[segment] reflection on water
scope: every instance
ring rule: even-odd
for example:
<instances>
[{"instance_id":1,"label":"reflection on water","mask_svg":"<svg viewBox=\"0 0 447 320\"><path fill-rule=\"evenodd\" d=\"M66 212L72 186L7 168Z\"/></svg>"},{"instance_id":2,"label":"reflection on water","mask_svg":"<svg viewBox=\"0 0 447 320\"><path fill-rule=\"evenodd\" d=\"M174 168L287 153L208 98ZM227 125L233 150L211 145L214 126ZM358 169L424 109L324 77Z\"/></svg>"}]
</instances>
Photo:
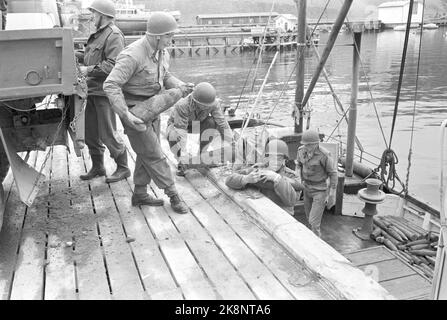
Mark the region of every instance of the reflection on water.
<instances>
[{"instance_id":1,"label":"reflection on water","mask_svg":"<svg viewBox=\"0 0 447 320\"><path fill-rule=\"evenodd\" d=\"M447 118L447 60L445 56L447 45L446 28L423 31L418 90L415 117L413 151L410 174L410 192L439 208L439 126L443 119ZM404 32L386 31L379 33L363 33L361 52L362 64L358 98L358 121L357 134L366 151L380 157L385 147L368 87L369 83L385 134L386 140L389 140L391 124L397 88L404 37ZM183 80L194 82L208 81L215 85L224 104L235 106L238 102L245 81L250 70L254 74L253 53L247 53L240 55L220 53L214 56L197 56L189 57L185 55L171 59L171 71ZM397 121L392 146L399 158L398 170L401 179L405 181L407 171L409 146L413 115L420 34L410 34L409 44ZM274 106L276 107L271 120L288 125L293 125L291 114L294 103L295 87L294 75L286 87L281 99L277 100L294 67L295 61L295 52L283 52L278 58L272 70L257 112L261 113L261 118L266 118ZM344 107L348 108L350 99L353 47L348 45L352 43L352 35L348 33L339 34L336 46L328 59L326 67L330 80ZM340 118L334 107L334 102L324 78L320 79L309 102L312 109L311 125L329 135ZM250 92L252 80L251 76L240 100L240 111L249 110L260 87L274 54L266 52L257 75L254 92ZM306 53L306 87L317 64L315 56L309 48ZM344 121L334 133L345 141L346 125ZM328 34L321 34L320 43L326 43ZM320 55L324 46L319 46Z\"/></svg>"}]
</instances>

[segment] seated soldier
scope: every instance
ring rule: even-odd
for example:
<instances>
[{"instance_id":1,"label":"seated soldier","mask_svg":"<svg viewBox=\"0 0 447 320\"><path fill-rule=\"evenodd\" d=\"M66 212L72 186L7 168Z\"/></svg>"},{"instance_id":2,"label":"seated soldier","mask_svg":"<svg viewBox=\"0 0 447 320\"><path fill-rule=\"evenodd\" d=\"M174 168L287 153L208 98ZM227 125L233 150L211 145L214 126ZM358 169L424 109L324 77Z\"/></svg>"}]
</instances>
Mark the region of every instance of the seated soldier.
<instances>
[{"instance_id":1,"label":"seated soldier","mask_svg":"<svg viewBox=\"0 0 447 320\"><path fill-rule=\"evenodd\" d=\"M287 144L283 141L278 139L273 139L266 144L264 159L263 163L256 164L248 168L240 170L228 176L225 182L227 186L233 189L242 189L248 186L253 186L259 188L262 193L280 206L292 207L296 205L299 198L299 192L304 189L294 171L286 167L285 163L289 156Z\"/></svg>"},{"instance_id":2,"label":"seated soldier","mask_svg":"<svg viewBox=\"0 0 447 320\"><path fill-rule=\"evenodd\" d=\"M174 106L167 124L167 130L166 134L171 150L179 163L178 168L177 175L181 176L185 175L186 164L182 163L182 157L185 153L188 130L191 126L193 133L200 133L200 154L206 149L215 133L220 135L227 143L232 143L233 139L231 128L227 122L216 98L216 90L211 84L203 82L197 85L192 93L186 97L178 101ZM197 131L197 125L200 125ZM208 131L204 134L207 129Z\"/></svg>"}]
</instances>

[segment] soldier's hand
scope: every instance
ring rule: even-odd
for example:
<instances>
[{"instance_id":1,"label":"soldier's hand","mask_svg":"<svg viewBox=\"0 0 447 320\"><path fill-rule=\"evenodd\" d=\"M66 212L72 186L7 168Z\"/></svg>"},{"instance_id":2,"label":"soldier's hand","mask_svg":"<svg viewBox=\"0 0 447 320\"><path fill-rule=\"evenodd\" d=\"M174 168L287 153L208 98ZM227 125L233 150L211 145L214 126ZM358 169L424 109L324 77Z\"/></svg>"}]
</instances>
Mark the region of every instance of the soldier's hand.
<instances>
[{"instance_id":1,"label":"soldier's hand","mask_svg":"<svg viewBox=\"0 0 447 320\"><path fill-rule=\"evenodd\" d=\"M185 97L189 95L193 90L195 85L192 83L187 83L183 85L182 85L179 87L182 92L182 96Z\"/></svg>"},{"instance_id":2,"label":"soldier's hand","mask_svg":"<svg viewBox=\"0 0 447 320\"><path fill-rule=\"evenodd\" d=\"M132 128L137 131L142 132L146 131L147 128L143 120L135 116L131 113L128 111L124 114L123 120L126 124Z\"/></svg>"},{"instance_id":3,"label":"soldier's hand","mask_svg":"<svg viewBox=\"0 0 447 320\"><path fill-rule=\"evenodd\" d=\"M335 196L336 190L331 188L330 191L327 201L326 206L327 209L331 209L334 206L336 201Z\"/></svg>"},{"instance_id":4,"label":"soldier's hand","mask_svg":"<svg viewBox=\"0 0 447 320\"><path fill-rule=\"evenodd\" d=\"M269 170L263 170L260 174L264 182L269 181L275 182L276 180L280 179L281 176L277 173L273 171Z\"/></svg>"},{"instance_id":5,"label":"soldier's hand","mask_svg":"<svg viewBox=\"0 0 447 320\"><path fill-rule=\"evenodd\" d=\"M260 181L261 180L261 176L258 170L254 170L247 175L243 176L243 180L244 184L252 183L256 183Z\"/></svg>"},{"instance_id":6,"label":"soldier's hand","mask_svg":"<svg viewBox=\"0 0 447 320\"><path fill-rule=\"evenodd\" d=\"M79 69L80 67L80 73L81 71L82 75L87 76L88 71L88 67L84 66L80 66Z\"/></svg>"}]
</instances>

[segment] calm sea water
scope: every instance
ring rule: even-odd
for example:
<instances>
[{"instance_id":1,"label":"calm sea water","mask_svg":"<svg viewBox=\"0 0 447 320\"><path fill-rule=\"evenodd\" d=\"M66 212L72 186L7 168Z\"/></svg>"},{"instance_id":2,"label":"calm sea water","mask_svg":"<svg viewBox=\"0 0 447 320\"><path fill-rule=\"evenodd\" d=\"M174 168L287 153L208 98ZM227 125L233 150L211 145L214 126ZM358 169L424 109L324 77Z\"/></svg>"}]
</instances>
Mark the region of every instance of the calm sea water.
<instances>
[{"instance_id":1,"label":"calm sea water","mask_svg":"<svg viewBox=\"0 0 447 320\"><path fill-rule=\"evenodd\" d=\"M397 121L391 148L395 151L399 159L398 172L402 180L406 179L414 107L415 113L414 136L409 181L409 191L434 206L439 208L440 142L439 124L447 117L447 29L425 31L421 34L411 33L410 38ZM379 158L386 147L384 142L372 101L375 102L386 140L389 141L404 39L404 32L392 31L385 31L378 33L364 33L362 39L361 54L362 64L358 98L358 116L357 135L365 150ZM203 81L211 82L217 88L219 96L224 104L235 106L238 102L248 74L253 67L254 54L249 52L243 54L219 53L213 56L206 56L203 51L201 56L178 56L172 59L171 71L183 80L197 83ZM262 119L266 118L275 105L272 121L292 126L293 122L291 115L294 103L295 89L295 76L289 81L281 98L279 94L292 73L295 63L295 54L292 50L280 54L271 72L260 103L256 111ZM345 109L349 107L351 88L353 47L345 44L352 44L352 33L341 33L326 65L329 78ZM321 77L310 99L312 109L311 126L328 135L332 132L341 117L335 110L333 98L323 77ZM263 60L258 71L253 92L250 91L253 80L251 75L240 100L240 111L249 110L260 87L274 55L274 51L263 54ZM306 50L306 89L317 64L317 60L311 49ZM346 141L346 124L344 121L334 133L335 138ZM420 40L422 44L419 76L418 93L415 97L416 75ZM320 43L319 50L321 55L328 36L328 33L320 35ZM372 156L369 159L378 163Z\"/></svg>"}]
</instances>

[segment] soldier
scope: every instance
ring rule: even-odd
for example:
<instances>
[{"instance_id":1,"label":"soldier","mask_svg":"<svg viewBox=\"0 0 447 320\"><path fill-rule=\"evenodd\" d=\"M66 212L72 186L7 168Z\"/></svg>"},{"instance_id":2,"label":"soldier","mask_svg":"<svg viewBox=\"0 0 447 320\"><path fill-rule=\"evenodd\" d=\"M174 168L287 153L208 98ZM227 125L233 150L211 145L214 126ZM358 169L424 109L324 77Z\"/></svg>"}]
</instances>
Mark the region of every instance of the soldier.
<instances>
[{"instance_id":1,"label":"soldier","mask_svg":"<svg viewBox=\"0 0 447 320\"><path fill-rule=\"evenodd\" d=\"M111 176L106 178L107 183L116 182L129 177L131 173L127 164L127 154L125 146L116 131L116 116L103 89L103 83L114 66L117 57L124 47L124 37L121 31L114 25L115 5L111 0L94 0L90 6L96 30L88 39L83 60L85 66L81 66L81 72L87 77L88 95L85 116L86 141L92 161L92 167L88 173L79 177L83 180L89 180L96 177L105 176L104 159L105 143L117 165L116 171Z\"/></svg>"},{"instance_id":2,"label":"soldier","mask_svg":"<svg viewBox=\"0 0 447 320\"><path fill-rule=\"evenodd\" d=\"M147 32L145 36L126 47L117 59L116 65L104 83L104 88L113 108L120 117L133 149L137 155L134 176L135 189L131 204L135 206L141 205L162 206L163 200L152 197L147 192L147 186L153 178L156 185L170 197L171 206L177 213L187 213L188 209L178 195L170 168L161 149L159 138L160 132L160 116L146 125L143 120L136 117L128 110L138 103L146 100L160 93L163 89L180 88L184 96L192 92L192 86L186 84L175 77L169 72L169 54L166 49L171 43L174 33L178 30L177 23L171 14L163 12L153 12L150 16L147 23Z\"/></svg>"},{"instance_id":3,"label":"soldier","mask_svg":"<svg viewBox=\"0 0 447 320\"><path fill-rule=\"evenodd\" d=\"M5 30L6 28L7 9L7 0L0 0L0 4L1 18L1 26L0 30Z\"/></svg>"},{"instance_id":4,"label":"soldier","mask_svg":"<svg viewBox=\"0 0 447 320\"><path fill-rule=\"evenodd\" d=\"M216 90L210 83L202 82L195 87L192 94L178 101L174 106L167 124L167 129L166 136L174 155L179 162L178 166L177 175L184 176L185 174L186 165L181 162L182 151L185 151L188 129L190 127L194 130L199 123L199 132L192 133L200 133L200 154L204 151L209 144L209 140L204 137L205 130L212 129L217 130L223 138L225 142L232 143L233 139L231 128L227 122L216 98Z\"/></svg>"},{"instance_id":5,"label":"soldier","mask_svg":"<svg viewBox=\"0 0 447 320\"><path fill-rule=\"evenodd\" d=\"M233 189L242 189L248 186L253 186L259 188L262 193L281 206L294 207L299 199L299 192L304 189L294 171L286 167L285 163L289 156L287 144L283 141L278 139L273 139L268 142L265 149L265 158L263 163L257 164L249 168L240 170L228 176L225 182L227 186Z\"/></svg>"},{"instance_id":6,"label":"soldier","mask_svg":"<svg viewBox=\"0 0 447 320\"><path fill-rule=\"evenodd\" d=\"M319 133L313 130L309 130L303 133L301 141L302 146L298 148L297 162L304 188L304 207L305 213L312 230L317 236L321 237L320 226L327 198L327 207L330 208L335 204L335 197L337 182L337 171L328 151L319 145ZM328 195L328 186L327 182L328 176L330 180L329 187L329 198Z\"/></svg>"}]
</instances>

